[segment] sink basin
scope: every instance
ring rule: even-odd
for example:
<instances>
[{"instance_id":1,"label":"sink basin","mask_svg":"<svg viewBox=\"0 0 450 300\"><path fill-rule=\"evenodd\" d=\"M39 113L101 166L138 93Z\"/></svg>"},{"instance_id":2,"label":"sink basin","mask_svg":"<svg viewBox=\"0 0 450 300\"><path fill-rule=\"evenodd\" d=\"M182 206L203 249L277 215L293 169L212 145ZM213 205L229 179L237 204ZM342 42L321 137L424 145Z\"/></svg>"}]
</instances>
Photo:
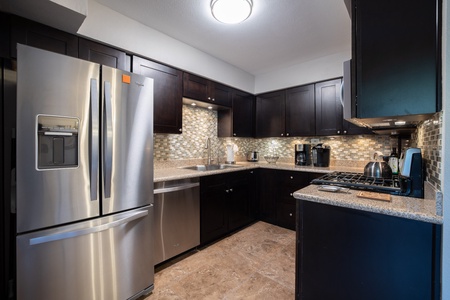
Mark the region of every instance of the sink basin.
<instances>
[{"instance_id":1,"label":"sink basin","mask_svg":"<svg viewBox=\"0 0 450 300\"><path fill-rule=\"evenodd\" d=\"M237 168L240 166L228 164L212 164L210 165L199 165L183 167L180 168L186 169L200 171L206 171L219 170L233 168Z\"/></svg>"}]
</instances>

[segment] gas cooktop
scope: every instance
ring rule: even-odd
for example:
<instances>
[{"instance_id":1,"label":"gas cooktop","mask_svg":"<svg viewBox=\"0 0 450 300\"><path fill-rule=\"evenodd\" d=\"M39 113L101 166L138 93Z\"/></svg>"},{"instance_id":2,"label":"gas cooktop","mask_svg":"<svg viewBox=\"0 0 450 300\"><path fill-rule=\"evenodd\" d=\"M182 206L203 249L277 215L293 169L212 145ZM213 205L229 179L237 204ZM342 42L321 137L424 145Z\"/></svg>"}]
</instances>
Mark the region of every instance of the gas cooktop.
<instances>
[{"instance_id":1,"label":"gas cooktop","mask_svg":"<svg viewBox=\"0 0 450 300\"><path fill-rule=\"evenodd\" d=\"M352 189L369 190L377 192L393 194L398 195L402 194L402 189L400 185L400 181L398 177L394 175L392 178L378 178L365 176L363 173L341 172L333 172L324 175L316 179L312 180L311 184L328 185L332 185L350 188Z\"/></svg>"}]
</instances>

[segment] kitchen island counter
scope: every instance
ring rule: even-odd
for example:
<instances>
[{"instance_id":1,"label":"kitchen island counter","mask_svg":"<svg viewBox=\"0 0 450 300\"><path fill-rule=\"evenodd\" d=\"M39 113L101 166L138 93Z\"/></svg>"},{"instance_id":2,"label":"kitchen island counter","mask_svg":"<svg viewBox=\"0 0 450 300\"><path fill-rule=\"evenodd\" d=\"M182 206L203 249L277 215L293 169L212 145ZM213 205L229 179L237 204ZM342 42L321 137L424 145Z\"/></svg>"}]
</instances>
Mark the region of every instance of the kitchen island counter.
<instances>
[{"instance_id":1,"label":"kitchen island counter","mask_svg":"<svg viewBox=\"0 0 450 300\"><path fill-rule=\"evenodd\" d=\"M391 202L385 201L375 200L357 197L358 190L348 190L348 192L330 192L318 190L319 185L310 185L295 192L293 196L297 199L336 206L377 213L437 224L443 224L443 217L436 213L436 201L433 199L424 199L391 195Z\"/></svg>"}]
</instances>

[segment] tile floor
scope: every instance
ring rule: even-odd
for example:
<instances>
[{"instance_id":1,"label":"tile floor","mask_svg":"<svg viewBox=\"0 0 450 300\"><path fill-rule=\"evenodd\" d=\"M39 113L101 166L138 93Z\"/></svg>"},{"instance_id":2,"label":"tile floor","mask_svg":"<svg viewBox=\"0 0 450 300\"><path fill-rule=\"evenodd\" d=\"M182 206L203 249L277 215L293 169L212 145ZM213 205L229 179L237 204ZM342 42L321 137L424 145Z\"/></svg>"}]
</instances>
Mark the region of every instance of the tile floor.
<instances>
[{"instance_id":1,"label":"tile floor","mask_svg":"<svg viewBox=\"0 0 450 300\"><path fill-rule=\"evenodd\" d=\"M225 300L238 299L295 299L295 231L289 230L263 222L258 222L246 228L207 247L196 251L192 251L181 260L167 263L157 269L155 275L155 290L144 300L167 299L187 299L191 300L198 299L221 299Z\"/></svg>"}]
</instances>

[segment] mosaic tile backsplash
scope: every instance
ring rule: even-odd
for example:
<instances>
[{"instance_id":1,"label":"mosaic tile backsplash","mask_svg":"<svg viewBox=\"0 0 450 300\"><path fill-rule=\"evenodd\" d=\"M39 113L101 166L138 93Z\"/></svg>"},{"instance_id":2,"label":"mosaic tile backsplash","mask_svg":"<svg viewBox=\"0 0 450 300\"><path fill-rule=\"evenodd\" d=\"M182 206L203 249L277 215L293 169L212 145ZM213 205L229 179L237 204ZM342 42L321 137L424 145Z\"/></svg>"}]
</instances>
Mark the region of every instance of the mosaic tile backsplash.
<instances>
[{"instance_id":1,"label":"mosaic tile backsplash","mask_svg":"<svg viewBox=\"0 0 450 300\"><path fill-rule=\"evenodd\" d=\"M437 113L430 119L420 123L417 130L412 136L412 141L416 146L422 150L422 156L425 161L426 171L426 179L436 190L441 191L441 168L442 160L441 162L442 152L442 124L443 112Z\"/></svg>"},{"instance_id":2,"label":"mosaic tile backsplash","mask_svg":"<svg viewBox=\"0 0 450 300\"><path fill-rule=\"evenodd\" d=\"M331 147L331 160L348 160L369 161L374 151L380 151L385 155L389 155L391 151L391 145L396 145L389 136L372 135L356 136L314 137L266 138L262 139L244 138L217 138L217 111L183 105L183 134L178 135L164 134L155 134L154 147L154 155L155 161L173 160L180 159L194 159L207 158L206 139L210 138L212 146L212 154L213 158L218 158L225 159L226 153L226 145L231 143L237 145L239 149L236 154L237 160L245 159L247 151L258 151L261 158L267 154L276 154L281 158L294 159L294 145L300 143L310 143L312 138L317 138L323 143Z\"/></svg>"},{"instance_id":3,"label":"mosaic tile backsplash","mask_svg":"<svg viewBox=\"0 0 450 300\"><path fill-rule=\"evenodd\" d=\"M385 156L390 155L392 148L397 146L398 140L386 135L368 135L346 136L314 137L266 138L262 139L244 138L217 138L217 111L183 105L183 134L154 134L154 155L155 163L177 160L190 159L196 159L206 161L207 156L206 141L210 137L212 158L216 161L225 162L226 158L226 144L235 144L239 149L235 155L236 162L245 160L247 151L258 151L262 161L265 154L277 154L280 158L280 162L294 162L294 145L301 143L311 143L311 138L318 138L320 142L331 146L331 165L343 165L347 162L358 163L357 167L362 167L371 159L374 151L381 151ZM440 190L441 148L442 144L441 137L442 115L437 113L434 118L421 124L409 143L413 147L418 147L422 148L424 158L427 164L427 178L436 189Z\"/></svg>"}]
</instances>

